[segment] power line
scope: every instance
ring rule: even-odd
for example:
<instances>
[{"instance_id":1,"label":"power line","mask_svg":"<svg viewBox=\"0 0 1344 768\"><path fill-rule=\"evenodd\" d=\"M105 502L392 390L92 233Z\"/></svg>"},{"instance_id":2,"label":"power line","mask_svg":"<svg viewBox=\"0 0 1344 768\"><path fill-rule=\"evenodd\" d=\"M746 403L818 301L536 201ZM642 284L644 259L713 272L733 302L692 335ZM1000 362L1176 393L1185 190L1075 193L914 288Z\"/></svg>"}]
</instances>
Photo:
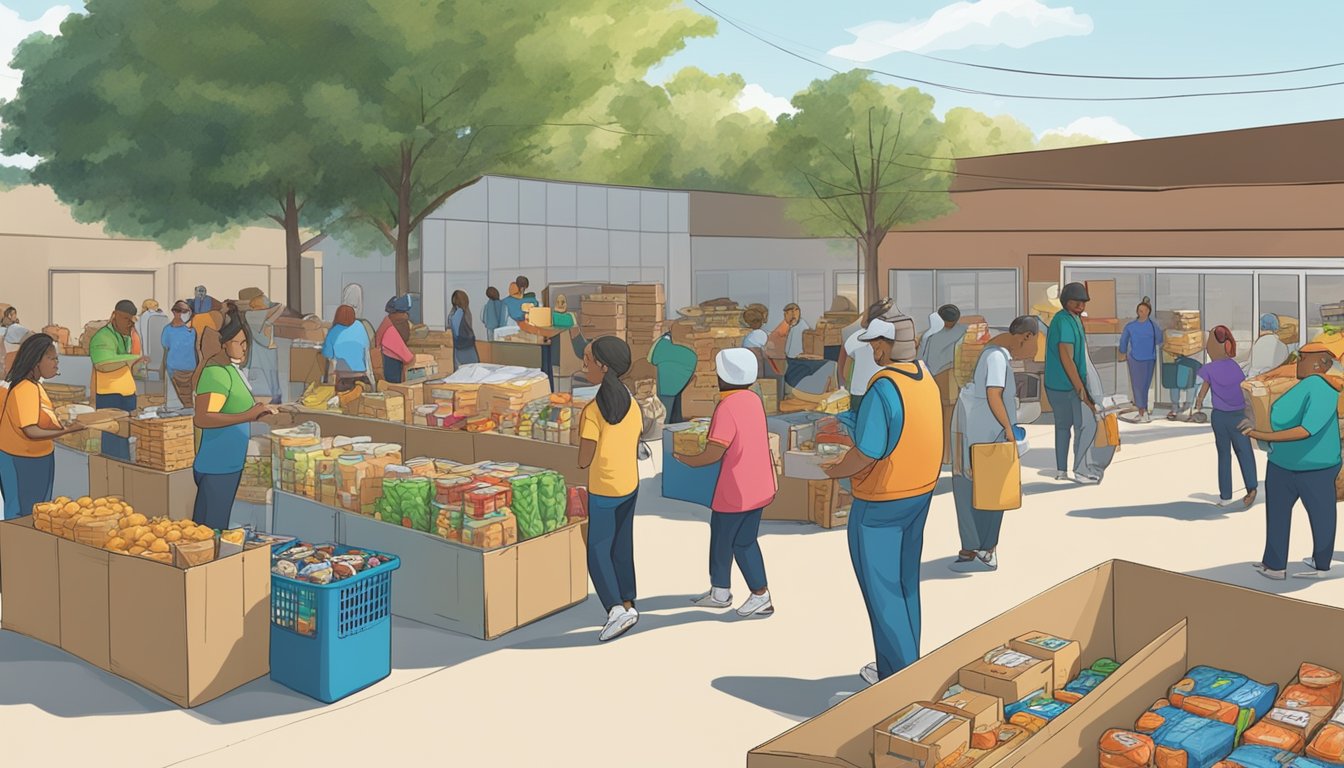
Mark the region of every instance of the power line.
<instances>
[{"instance_id":1,"label":"power line","mask_svg":"<svg viewBox=\"0 0 1344 768\"><path fill-rule=\"evenodd\" d=\"M1113 102L1154 101L1210 97L1251 95L1316 90L1344 85L1344 81L1339 81L1314 85L1265 89L1174 94L1150 96L1110 97L1076 96L1056 96L1021 94L987 91L925 80L867 67L857 67L853 70L883 76L902 81L965 94L1025 100L1076 102ZM694 0L696 5L754 39L793 57L839 75L842 70L808 57L778 44L746 28L741 24L725 16L699 0Z\"/></svg>"}]
</instances>

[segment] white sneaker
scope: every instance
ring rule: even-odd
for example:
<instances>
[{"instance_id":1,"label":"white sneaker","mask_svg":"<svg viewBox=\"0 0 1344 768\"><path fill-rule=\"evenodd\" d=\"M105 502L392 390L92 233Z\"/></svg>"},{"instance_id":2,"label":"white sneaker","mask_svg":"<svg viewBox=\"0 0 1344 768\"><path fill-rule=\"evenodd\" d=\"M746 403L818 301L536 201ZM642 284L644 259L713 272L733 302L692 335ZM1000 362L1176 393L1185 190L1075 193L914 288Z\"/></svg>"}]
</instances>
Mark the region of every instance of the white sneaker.
<instances>
[{"instance_id":1,"label":"white sneaker","mask_svg":"<svg viewBox=\"0 0 1344 768\"><path fill-rule=\"evenodd\" d=\"M730 591L717 588L712 588L711 590L691 600L694 604L706 607L721 608L731 607L732 603L732 596Z\"/></svg>"},{"instance_id":2,"label":"white sneaker","mask_svg":"<svg viewBox=\"0 0 1344 768\"><path fill-rule=\"evenodd\" d=\"M768 616L773 614L773 607L769 590L760 595L752 594L737 611L738 616L745 618L756 616Z\"/></svg>"},{"instance_id":3,"label":"white sneaker","mask_svg":"<svg viewBox=\"0 0 1344 768\"><path fill-rule=\"evenodd\" d=\"M1257 572L1268 579L1280 581L1286 580L1287 576L1286 570L1273 570L1268 568L1262 563L1256 563L1253 566Z\"/></svg>"},{"instance_id":4,"label":"white sneaker","mask_svg":"<svg viewBox=\"0 0 1344 768\"><path fill-rule=\"evenodd\" d=\"M1075 482L1084 485L1095 485L1100 483L1101 479L1097 477L1083 473L1075 473L1074 478Z\"/></svg>"},{"instance_id":5,"label":"white sneaker","mask_svg":"<svg viewBox=\"0 0 1344 768\"><path fill-rule=\"evenodd\" d=\"M638 613L629 610L618 604L610 610L607 622L599 634L599 642L606 642L618 638L634 626L638 619Z\"/></svg>"},{"instance_id":6,"label":"white sneaker","mask_svg":"<svg viewBox=\"0 0 1344 768\"><path fill-rule=\"evenodd\" d=\"M1069 479L1069 475L1067 471L1057 471L1047 476L1047 477L1058 481L1066 481Z\"/></svg>"},{"instance_id":7,"label":"white sneaker","mask_svg":"<svg viewBox=\"0 0 1344 768\"><path fill-rule=\"evenodd\" d=\"M948 565L950 570L957 573L980 573L993 571L995 567L991 565L981 557L981 553L977 553L977 556L969 560L957 560Z\"/></svg>"},{"instance_id":8,"label":"white sneaker","mask_svg":"<svg viewBox=\"0 0 1344 768\"><path fill-rule=\"evenodd\" d=\"M1314 558L1308 557L1302 561L1311 569L1308 571L1293 574L1293 578L1310 579L1318 579L1328 577L1330 570L1318 570L1315 564Z\"/></svg>"},{"instance_id":9,"label":"white sneaker","mask_svg":"<svg viewBox=\"0 0 1344 768\"><path fill-rule=\"evenodd\" d=\"M981 551L977 553L977 559L992 571L997 570L998 564L996 551Z\"/></svg>"},{"instance_id":10,"label":"white sneaker","mask_svg":"<svg viewBox=\"0 0 1344 768\"><path fill-rule=\"evenodd\" d=\"M1227 508L1245 504L1242 499L1234 498L1232 499L1220 499L1215 505L1221 508Z\"/></svg>"},{"instance_id":11,"label":"white sneaker","mask_svg":"<svg viewBox=\"0 0 1344 768\"><path fill-rule=\"evenodd\" d=\"M1152 417L1151 412L1150 412L1143 415L1141 419L1141 423L1147 424L1152 422Z\"/></svg>"},{"instance_id":12,"label":"white sneaker","mask_svg":"<svg viewBox=\"0 0 1344 768\"><path fill-rule=\"evenodd\" d=\"M860 672L861 678L870 686L877 684L879 677L876 662L865 665Z\"/></svg>"}]
</instances>

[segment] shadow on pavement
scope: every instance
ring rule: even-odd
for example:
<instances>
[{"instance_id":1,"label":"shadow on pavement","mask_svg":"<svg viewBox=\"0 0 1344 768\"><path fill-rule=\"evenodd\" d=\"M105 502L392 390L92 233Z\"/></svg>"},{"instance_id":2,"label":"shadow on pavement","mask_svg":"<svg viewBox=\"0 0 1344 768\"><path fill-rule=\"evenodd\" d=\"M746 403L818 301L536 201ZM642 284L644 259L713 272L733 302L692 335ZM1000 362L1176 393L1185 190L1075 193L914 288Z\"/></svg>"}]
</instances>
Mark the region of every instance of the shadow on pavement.
<instances>
[{"instance_id":1,"label":"shadow on pavement","mask_svg":"<svg viewBox=\"0 0 1344 768\"><path fill-rule=\"evenodd\" d=\"M1204 569L1187 571L1189 575L1274 594L1290 594L1300 592L1320 582L1344 579L1344 568L1337 562L1328 576L1322 579L1305 579L1293 578L1293 574L1308 571L1307 567L1299 561L1290 562L1288 568L1289 578L1283 581L1278 581L1267 579L1254 570L1250 560L1236 563ZM1337 561L1344 553L1336 552Z\"/></svg>"},{"instance_id":2,"label":"shadow on pavement","mask_svg":"<svg viewBox=\"0 0 1344 768\"><path fill-rule=\"evenodd\" d=\"M1253 513L1255 509L1221 508L1204 501L1178 501L1147 505L1079 509L1068 512L1067 516L1099 520L1109 520L1125 518L1166 518L1189 522L1198 522L1228 519L1231 512Z\"/></svg>"},{"instance_id":3,"label":"shadow on pavement","mask_svg":"<svg viewBox=\"0 0 1344 768\"><path fill-rule=\"evenodd\" d=\"M962 573L951 571L949 567L957 558L956 554L935 560L922 562L921 568L920 581L941 580L959 580L968 579L979 574L971 573Z\"/></svg>"},{"instance_id":4,"label":"shadow on pavement","mask_svg":"<svg viewBox=\"0 0 1344 768\"><path fill-rule=\"evenodd\" d=\"M0 707L30 705L56 716L66 718L163 712L178 709L176 705L130 682L100 670L54 647L11 631L2 631L0 635Z\"/></svg>"},{"instance_id":5,"label":"shadow on pavement","mask_svg":"<svg viewBox=\"0 0 1344 768\"><path fill-rule=\"evenodd\" d=\"M830 708L837 694L863 687L863 683L857 673L852 675L810 680L781 677L756 677L734 676L716 678L711 684L714 689L782 716L800 722L812 718Z\"/></svg>"},{"instance_id":6,"label":"shadow on pavement","mask_svg":"<svg viewBox=\"0 0 1344 768\"><path fill-rule=\"evenodd\" d=\"M705 609L695 606L691 601L696 595L658 597L638 601L639 617L637 625L627 633L624 639L648 632L699 622L714 622L725 623L743 621L768 621L770 618L740 619L732 609ZM576 648L599 645L597 634L602 625L602 616L594 613L595 609L584 614L589 620L579 622L560 633L553 631L559 627L552 626L546 635L529 638L499 646L513 650L547 650Z\"/></svg>"}]
</instances>

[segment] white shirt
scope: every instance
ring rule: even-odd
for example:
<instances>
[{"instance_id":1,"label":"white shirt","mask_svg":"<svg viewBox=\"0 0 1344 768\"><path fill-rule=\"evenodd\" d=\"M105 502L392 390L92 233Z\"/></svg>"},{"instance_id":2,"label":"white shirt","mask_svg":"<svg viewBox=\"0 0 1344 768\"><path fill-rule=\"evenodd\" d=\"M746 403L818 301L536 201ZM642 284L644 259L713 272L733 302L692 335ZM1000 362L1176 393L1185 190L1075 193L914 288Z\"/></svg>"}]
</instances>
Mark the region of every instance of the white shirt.
<instances>
[{"instance_id":1,"label":"white shirt","mask_svg":"<svg viewBox=\"0 0 1344 768\"><path fill-rule=\"evenodd\" d=\"M1001 347L992 347L993 354L982 354L980 363L984 366L984 380L983 385L976 381L977 388L987 391L988 388L995 387L1007 389L1010 376L1010 355Z\"/></svg>"},{"instance_id":2,"label":"white shirt","mask_svg":"<svg viewBox=\"0 0 1344 768\"><path fill-rule=\"evenodd\" d=\"M810 329L806 321L799 319L796 325L792 326L787 337L785 357L789 359L796 359L801 357L804 352L804 347L802 337L803 332Z\"/></svg>"},{"instance_id":3,"label":"white shirt","mask_svg":"<svg viewBox=\"0 0 1344 768\"><path fill-rule=\"evenodd\" d=\"M848 337L844 345L845 352L853 361L853 371L849 386L849 393L854 396L864 396L869 384L874 376L879 372L880 368L873 357L871 344L858 340L864 329L860 328Z\"/></svg>"},{"instance_id":4,"label":"white shirt","mask_svg":"<svg viewBox=\"0 0 1344 768\"><path fill-rule=\"evenodd\" d=\"M1288 358L1289 350L1277 335L1269 334L1259 338L1252 347L1246 371L1248 376L1258 376L1283 364Z\"/></svg>"},{"instance_id":5,"label":"white shirt","mask_svg":"<svg viewBox=\"0 0 1344 768\"><path fill-rule=\"evenodd\" d=\"M766 331L762 329L754 329L745 338L743 342L743 347L748 348L765 348L768 343L768 335Z\"/></svg>"}]
</instances>

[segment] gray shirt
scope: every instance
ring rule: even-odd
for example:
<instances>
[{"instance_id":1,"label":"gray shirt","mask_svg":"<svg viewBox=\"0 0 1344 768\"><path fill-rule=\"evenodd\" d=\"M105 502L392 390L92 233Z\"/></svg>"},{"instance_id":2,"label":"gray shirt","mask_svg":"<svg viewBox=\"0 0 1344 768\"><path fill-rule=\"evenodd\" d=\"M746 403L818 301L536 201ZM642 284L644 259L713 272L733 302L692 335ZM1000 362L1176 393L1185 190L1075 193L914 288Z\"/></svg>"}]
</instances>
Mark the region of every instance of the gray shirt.
<instances>
[{"instance_id":1,"label":"gray shirt","mask_svg":"<svg viewBox=\"0 0 1344 768\"><path fill-rule=\"evenodd\" d=\"M790 328L786 343L785 356L790 359L800 358L803 354L804 350L803 339L803 332L810 329L806 321L800 319L798 323Z\"/></svg>"},{"instance_id":2,"label":"gray shirt","mask_svg":"<svg viewBox=\"0 0 1344 768\"><path fill-rule=\"evenodd\" d=\"M965 329L960 326L955 326L951 329L945 329L935 332L928 338L921 351L921 358L926 364L934 376L939 375L954 366L957 345L962 341L965 335Z\"/></svg>"}]
</instances>

